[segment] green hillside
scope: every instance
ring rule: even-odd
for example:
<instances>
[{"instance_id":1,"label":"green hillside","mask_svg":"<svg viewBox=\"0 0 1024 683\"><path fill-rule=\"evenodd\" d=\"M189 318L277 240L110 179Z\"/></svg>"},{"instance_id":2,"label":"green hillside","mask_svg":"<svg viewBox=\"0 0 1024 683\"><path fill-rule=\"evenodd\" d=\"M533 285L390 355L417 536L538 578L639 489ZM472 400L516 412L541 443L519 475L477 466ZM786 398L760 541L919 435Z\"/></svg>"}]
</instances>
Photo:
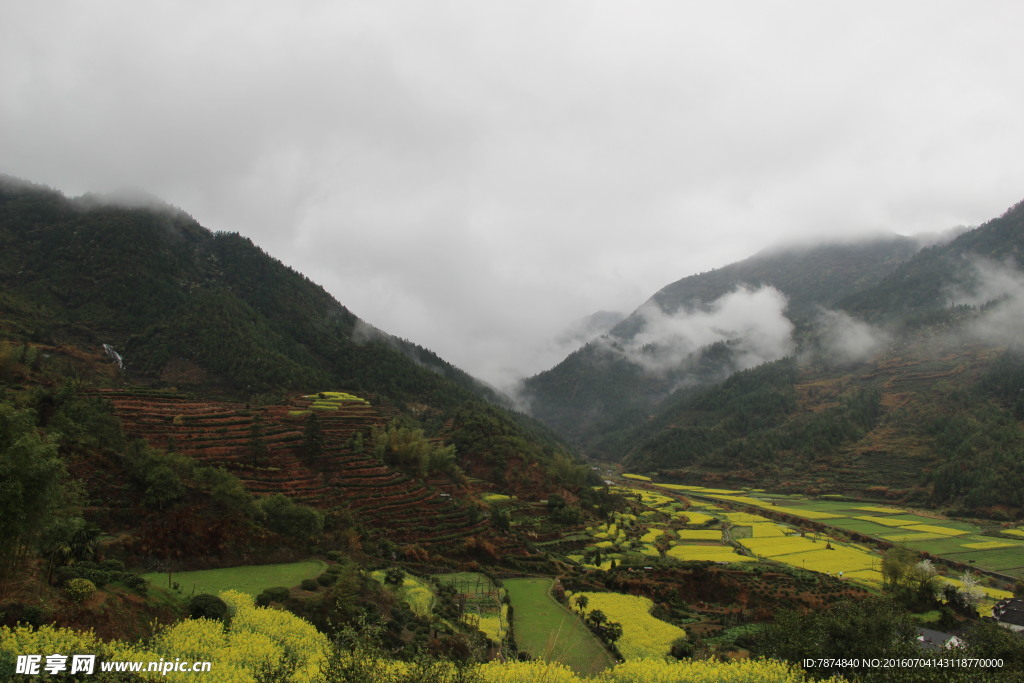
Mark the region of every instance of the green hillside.
<instances>
[{"instance_id":1,"label":"green hillside","mask_svg":"<svg viewBox=\"0 0 1024 683\"><path fill-rule=\"evenodd\" d=\"M817 306L837 307L845 291L890 291L892 268L926 279L903 239L766 254L662 290L656 315L638 313L621 325L665 323L668 309L718 322L723 297L746 299L725 325L761 316L767 324L679 352L669 342L616 332L531 382L551 426L620 463L584 463L551 427L508 408L506 400L427 350L369 327L323 290L237 234L209 232L180 210L151 201L127 207L93 195L71 200L47 188L4 178L0 196L0 679L61 652L97 655L98 661L212 662L213 680L263 681L812 680L821 672L870 681L855 664L805 672L800 665L811 654L841 664L853 645L874 657L918 657L929 668L948 653L924 654L914 640L918 623L963 632L970 645L963 656L1001 662L998 675L1024 672L1024 642L980 620L996 601L1024 591L1024 466L1024 354L985 336L1016 320L1011 266L993 282L975 267L975 303L936 304L917 319L864 312L885 329L832 313L841 334L823 324ZM788 353L762 363L748 336L772 333L785 332ZM761 284L786 292L793 321L783 317L778 296L757 297ZM165 671L139 680L185 680ZM128 680L101 670L97 681ZM837 353L850 340L860 353Z\"/></svg>"},{"instance_id":2,"label":"green hillside","mask_svg":"<svg viewBox=\"0 0 1024 683\"><path fill-rule=\"evenodd\" d=\"M663 312L688 310L686 301L710 302L742 284L771 284L787 295L786 317L794 324L788 357L744 370L736 364L737 354L747 342L742 336L699 349L672 366L653 372L637 356L622 352L651 318L640 309L603 340L575 352L555 368L527 381L535 414L584 447L589 455L623 462L628 471L656 473L685 483L724 482L816 494L841 494L891 499L1006 520L1024 511L1019 454L1024 443L1020 338L1020 267L1024 235L1024 209L1018 204L1000 217L949 242L913 253L905 240L762 255L669 285L652 298Z\"/></svg>"},{"instance_id":3,"label":"green hillside","mask_svg":"<svg viewBox=\"0 0 1024 683\"><path fill-rule=\"evenodd\" d=\"M52 190L7 178L0 181L0 277L4 294L0 302L6 334L15 341L96 346L109 343L124 359L125 370L130 380L224 392L243 397L264 392L345 386L357 391L378 393L398 402L420 401L448 408L475 396L499 402L499 395L427 350L369 327L315 283L263 252L248 239L234 233L211 232L174 207L131 208L107 203L94 198L68 199Z\"/></svg>"},{"instance_id":4,"label":"green hillside","mask_svg":"<svg viewBox=\"0 0 1024 683\"><path fill-rule=\"evenodd\" d=\"M616 326L608 335L577 350L553 368L526 380L523 387L533 414L596 457L617 457L604 447L608 435L643 422L676 388L698 386L718 381L740 368L729 340L695 349L678 363L660 364L657 372L644 369L645 357L655 361L672 352L653 344L635 350L632 343L650 324L647 312L653 309L668 317L690 310L702 311L739 287L773 287L787 297L786 316L796 324L798 336L808 336L819 309L831 307L852 291L875 285L916 251L916 243L908 238L892 237L851 244L831 244L767 251L729 266L684 278L661 289L637 311Z\"/></svg>"}]
</instances>

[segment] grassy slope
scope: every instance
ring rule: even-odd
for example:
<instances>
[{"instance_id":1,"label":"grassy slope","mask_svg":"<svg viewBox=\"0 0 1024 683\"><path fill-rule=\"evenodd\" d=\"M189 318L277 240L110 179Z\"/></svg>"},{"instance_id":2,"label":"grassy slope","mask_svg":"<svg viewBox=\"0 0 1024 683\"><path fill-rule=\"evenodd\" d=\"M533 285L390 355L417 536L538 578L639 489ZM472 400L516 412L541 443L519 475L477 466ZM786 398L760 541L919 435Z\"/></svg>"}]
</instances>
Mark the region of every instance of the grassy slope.
<instances>
[{"instance_id":1,"label":"grassy slope","mask_svg":"<svg viewBox=\"0 0 1024 683\"><path fill-rule=\"evenodd\" d=\"M509 593L514 610L513 622L518 646L537 658L564 663L580 674L597 673L615 664L607 651L573 613L553 599L550 592L553 580L544 578L505 579L505 586Z\"/></svg>"},{"instance_id":2,"label":"grassy slope","mask_svg":"<svg viewBox=\"0 0 1024 683\"><path fill-rule=\"evenodd\" d=\"M303 579L312 578L320 574L326 566L324 562L317 560L283 564L241 566L219 569L173 573L170 581L177 582L185 593L208 593L215 594L225 590L235 590L253 595L257 595L267 588L278 586L290 587L299 584ZM168 577L167 573L150 573L143 576L153 584L166 586Z\"/></svg>"}]
</instances>

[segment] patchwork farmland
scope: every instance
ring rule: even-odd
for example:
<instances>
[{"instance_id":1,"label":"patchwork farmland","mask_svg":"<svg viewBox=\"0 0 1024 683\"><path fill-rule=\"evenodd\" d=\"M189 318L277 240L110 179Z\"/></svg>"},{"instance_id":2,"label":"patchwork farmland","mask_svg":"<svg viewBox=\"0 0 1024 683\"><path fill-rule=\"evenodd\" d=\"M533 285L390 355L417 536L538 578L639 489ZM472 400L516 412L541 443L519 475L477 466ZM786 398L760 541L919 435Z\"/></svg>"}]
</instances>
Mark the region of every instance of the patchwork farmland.
<instances>
[{"instance_id":1,"label":"patchwork farmland","mask_svg":"<svg viewBox=\"0 0 1024 683\"><path fill-rule=\"evenodd\" d=\"M904 546L947 563L956 571L980 570L1006 582L1024 577L1024 531L991 526L985 528L967 521L951 520L917 511L855 501L808 499L793 495L777 496L754 490L743 491L644 481L645 485L685 495L695 509L712 510L720 503L733 509L712 513L729 526L728 533L732 542L757 557L815 571L839 575L870 587L881 585L881 552L870 547ZM994 586L982 586L990 601L1011 596L1010 592ZM699 553L688 554L674 546L665 552L680 559L702 559ZM658 501L660 493L646 489L633 489L644 501ZM715 561L731 561L727 556L716 557L712 551L701 551Z\"/></svg>"}]
</instances>

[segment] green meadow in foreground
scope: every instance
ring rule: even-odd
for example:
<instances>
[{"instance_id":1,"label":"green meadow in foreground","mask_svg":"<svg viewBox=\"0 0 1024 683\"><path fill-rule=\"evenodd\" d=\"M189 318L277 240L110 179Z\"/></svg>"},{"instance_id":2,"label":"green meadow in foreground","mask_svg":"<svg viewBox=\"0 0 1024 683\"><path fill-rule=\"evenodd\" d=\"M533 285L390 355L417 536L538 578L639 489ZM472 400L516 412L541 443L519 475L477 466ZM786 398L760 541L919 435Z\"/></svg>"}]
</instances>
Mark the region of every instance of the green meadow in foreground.
<instances>
[{"instance_id":1,"label":"green meadow in foreground","mask_svg":"<svg viewBox=\"0 0 1024 683\"><path fill-rule=\"evenodd\" d=\"M595 674L614 665L615 661L577 616L549 595L553 580L545 578L505 579L504 584L509 594L514 610L514 631L518 647L538 659L563 663L582 675Z\"/></svg>"},{"instance_id":2,"label":"green meadow in foreground","mask_svg":"<svg viewBox=\"0 0 1024 683\"><path fill-rule=\"evenodd\" d=\"M179 584L181 591L186 594L210 593L215 594L227 590L234 590L256 596L267 588L279 586L291 587L300 583L303 579L312 578L320 574L327 567L324 562L317 560L292 563L264 565L251 565L217 569L170 573L170 581ZM168 588L168 573L159 572L142 575L151 583Z\"/></svg>"}]
</instances>

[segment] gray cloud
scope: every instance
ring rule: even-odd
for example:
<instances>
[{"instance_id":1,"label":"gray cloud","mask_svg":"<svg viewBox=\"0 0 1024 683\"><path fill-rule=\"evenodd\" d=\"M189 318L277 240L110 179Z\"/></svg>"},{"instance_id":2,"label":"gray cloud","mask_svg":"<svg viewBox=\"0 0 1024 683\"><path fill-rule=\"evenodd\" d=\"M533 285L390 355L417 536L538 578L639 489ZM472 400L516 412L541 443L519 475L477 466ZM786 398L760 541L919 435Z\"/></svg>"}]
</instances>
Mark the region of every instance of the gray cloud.
<instances>
[{"instance_id":1,"label":"gray cloud","mask_svg":"<svg viewBox=\"0 0 1024 683\"><path fill-rule=\"evenodd\" d=\"M667 282L740 259L783 239L892 230L906 234L981 223L1021 199L1024 156L1006 152L1024 147L1024 91L1014 87L1024 51L1016 33L1024 17L1020 3L780 3L576 2L241 2L66 2L1 4L0 9L0 170L76 194L135 186L182 208L212 229L238 231L325 286L353 311L387 332L416 341L497 385L552 365L552 340L572 321L600 309L630 310Z\"/></svg>"},{"instance_id":2,"label":"gray cloud","mask_svg":"<svg viewBox=\"0 0 1024 683\"><path fill-rule=\"evenodd\" d=\"M729 342L737 370L747 369L785 356L793 352L793 324L785 315L787 298L773 287L765 286L755 289L740 285L733 291L706 305L680 309L671 314L665 312L653 299L636 311L643 321L641 330L625 343L605 336L601 340L607 348L623 354L652 374L662 374L678 368L697 350L719 342Z\"/></svg>"},{"instance_id":3,"label":"gray cloud","mask_svg":"<svg viewBox=\"0 0 1024 683\"><path fill-rule=\"evenodd\" d=\"M980 308L980 315L968 326L968 336L975 340L1001 345L1020 345L1024 334L1024 275L1010 258L1001 263L980 257L973 257L968 261L963 283L948 290L947 297L950 305L966 305Z\"/></svg>"},{"instance_id":4,"label":"gray cloud","mask_svg":"<svg viewBox=\"0 0 1024 683\"><path fill-rule=\"evenodd\" d=\"M882 328L857 319L842 311L821 310L817 322L821 349L824 359L836 363L846 363L864 361L880 352L891 339L891 335Z\"/></svg>"}]
</instances>

